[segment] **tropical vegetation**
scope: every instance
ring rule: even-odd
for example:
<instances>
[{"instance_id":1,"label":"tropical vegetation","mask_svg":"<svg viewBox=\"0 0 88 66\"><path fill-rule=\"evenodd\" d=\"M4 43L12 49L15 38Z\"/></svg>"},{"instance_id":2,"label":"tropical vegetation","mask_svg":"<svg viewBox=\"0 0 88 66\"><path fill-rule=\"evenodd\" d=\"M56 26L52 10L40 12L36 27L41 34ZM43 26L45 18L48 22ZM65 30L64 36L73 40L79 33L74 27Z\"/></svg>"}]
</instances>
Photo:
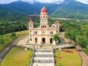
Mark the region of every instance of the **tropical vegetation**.
<instances>
[{"instance_id":1,"label":"tropical vegetation","mask_svg":"<svg viewBox=\"0 0 88 66\"><path fill-rule=\"evenodd\" d=\"M82 21L78 22L74 20L75 21L66 21L62 22L62 25L61 30L64 30L65 32L65 37L69 38L73 40L79 44L82 48L84 48L87 53L88 53L87 49L88 51L88 21Z\"/></svg>"},{"instance_id":2,"label":"tropical vegetation","mask_svg":"<svg viewBox=\"0 0 88 66\"><path fill-rule=\"evenodd\" d=\"M16 38L23 35L28 34L28 31L26 30L24 31L16 32L12 33L14 32L11 33L0 35L0 52L7 46Z\"/></svg>"}]
</instances>

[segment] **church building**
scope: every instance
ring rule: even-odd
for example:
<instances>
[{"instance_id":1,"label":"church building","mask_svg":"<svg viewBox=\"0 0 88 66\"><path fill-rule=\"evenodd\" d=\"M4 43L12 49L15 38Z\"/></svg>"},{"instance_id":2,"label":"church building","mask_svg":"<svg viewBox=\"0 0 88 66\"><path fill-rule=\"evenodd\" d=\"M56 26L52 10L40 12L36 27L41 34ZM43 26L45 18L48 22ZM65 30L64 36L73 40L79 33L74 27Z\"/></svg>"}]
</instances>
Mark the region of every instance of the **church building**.
<instances>
[{"instance_id":1,"label":"church building","mask_svg":"<svg viewBox=\"0 0 88 66\"><path fill-rule=\"evenodd\" d=\"M40 26L36 28L35 29L34 24L32 20L30 20L29 25L29 40L30 44L39 44L39 45L43 44L44 45L51 44L55 45L55 41L53 40L53 36L54 34L58 34L59 32L60 25L58 21L57 21L53 24L50 26L48 24L48 12L46 8L47 7L43 7L41 10L40 15Z\"/></svg>"}]
</instances>

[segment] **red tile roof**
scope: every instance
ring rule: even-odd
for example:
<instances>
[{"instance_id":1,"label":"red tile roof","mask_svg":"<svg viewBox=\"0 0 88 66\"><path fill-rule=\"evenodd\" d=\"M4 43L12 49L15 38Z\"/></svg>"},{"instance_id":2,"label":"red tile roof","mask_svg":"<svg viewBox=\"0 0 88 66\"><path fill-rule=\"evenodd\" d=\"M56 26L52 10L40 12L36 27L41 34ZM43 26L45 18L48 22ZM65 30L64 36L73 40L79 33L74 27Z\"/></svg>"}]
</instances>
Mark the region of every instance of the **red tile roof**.
<instances>
[{"instance_id":1,"label":"red tile roof","mask_svg":"<svg viewBox=\"0 0 88 66\"><path fill-rule=\"evenodd\" d=\"M58 19L55 23L55 24L59 24Z\"/></svg>"},{"instance_id":2,"label":"red tile roof","mask_svg":"<svg viewBox=\"0 0 88 66\"><path fill-rule=\"evenodd\" d=\"M30 20L29 24L33 24L32 20Z\"/></svg>"}]
</instances>

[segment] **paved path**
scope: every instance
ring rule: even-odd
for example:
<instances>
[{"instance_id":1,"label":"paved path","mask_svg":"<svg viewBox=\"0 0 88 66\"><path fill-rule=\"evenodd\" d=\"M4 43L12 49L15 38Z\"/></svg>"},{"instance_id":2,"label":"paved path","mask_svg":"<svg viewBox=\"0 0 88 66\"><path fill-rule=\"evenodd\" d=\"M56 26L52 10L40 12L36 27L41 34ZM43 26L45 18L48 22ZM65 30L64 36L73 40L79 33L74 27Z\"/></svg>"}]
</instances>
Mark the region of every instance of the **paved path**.
<instances>
[{"instance_id":1,"label":"paved path","mask_svg":"<svg viewBox=\"0 0 88 66\"><path fill-rule=\"evenodd\" d=\"M86 55L86 54L78 44L77 44L73 41L71 42L74 44L76 44L76 49L80 55L82 59L82 66L88 66L88 55Z\"/></svg>"},{"instance_id":2,"label":"paved path","mask_svg":"<svg viewBox=\"0 0 88 66\"><path fill-rule=\"evenodd\" d=\"M0 52L0 63L2 60L9 51L13 46L17 40L18 40L23 36L21 36L19 37L9 44L4 50Z\"/></svg>"},{"instance_id":3,"label":"paved path","mask_svg":"<svg viewBox=\"0 0 88 66\"><path fill-rule=\"evenodd\" d=\"M0 60L1 62L4 57L9 51L12 47L15 41L15 40L7 46L0 54Z\"/></svg>"}]
</instances>

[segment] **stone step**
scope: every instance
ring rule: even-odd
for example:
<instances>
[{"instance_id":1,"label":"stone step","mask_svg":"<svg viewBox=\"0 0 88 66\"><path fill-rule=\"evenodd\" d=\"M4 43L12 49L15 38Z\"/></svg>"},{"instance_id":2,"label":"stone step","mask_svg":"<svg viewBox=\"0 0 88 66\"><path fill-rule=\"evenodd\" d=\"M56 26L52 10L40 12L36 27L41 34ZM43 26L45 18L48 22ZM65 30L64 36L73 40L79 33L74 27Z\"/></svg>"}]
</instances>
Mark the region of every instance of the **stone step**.
<instances>
[{"instance_id":1,"label":"stone step","mask_svg":"<svg viewBox=\"0 0 88 66\"><path fill-rule=\"evenodd\" d=\"M56 66L52 63L33 63L33 66Z\"/></svg>"},{"instance_id":2,"label":"stone step","mask_svg":"<svg viewBox=\"0 0 88 66\"><path fill-rule=\"evenodd\" d=\"M53 54L53 52L36 52L33 54L38 54L42 55L43 53L43 55L48 54L46 55L51 54Z\"/></svg>"},{"instance_id":3,"label":"stone step","mask_svg":"<svg viewBox=\"0 0 88 66\"><path fill-rule=\"evenodd\" d=\"M53 57L53 55L51 54L35 54L34 57Z\"/></svg>"},{"instance_id":4,"label":"stone step","mask_svg":"<svg viewBox=\"0 0 88 66\"><path fill-rule=\"evenodd\" d=\"M54 63L54 61L52 60L33 60L34 63Z\"/></svg>"},{"instance_id":5,"label":"stone step","mask_svg":"<svg viewBox=\"0 0 88 66\"><path fill-rule=\"evenodd\" d=\"M52 57L34 57L34 60L54 60L54 58Z\"/></svg>"},{"instance_id":6,"label":"stone step","mask_svg":"<svg viewBox=\"0 0 88 66\"><path fill-rule=\"evenodd\" d=\"M36 49L35 52L52 52L52 50L50 49Z\"/></svg>"}]
</instances>

